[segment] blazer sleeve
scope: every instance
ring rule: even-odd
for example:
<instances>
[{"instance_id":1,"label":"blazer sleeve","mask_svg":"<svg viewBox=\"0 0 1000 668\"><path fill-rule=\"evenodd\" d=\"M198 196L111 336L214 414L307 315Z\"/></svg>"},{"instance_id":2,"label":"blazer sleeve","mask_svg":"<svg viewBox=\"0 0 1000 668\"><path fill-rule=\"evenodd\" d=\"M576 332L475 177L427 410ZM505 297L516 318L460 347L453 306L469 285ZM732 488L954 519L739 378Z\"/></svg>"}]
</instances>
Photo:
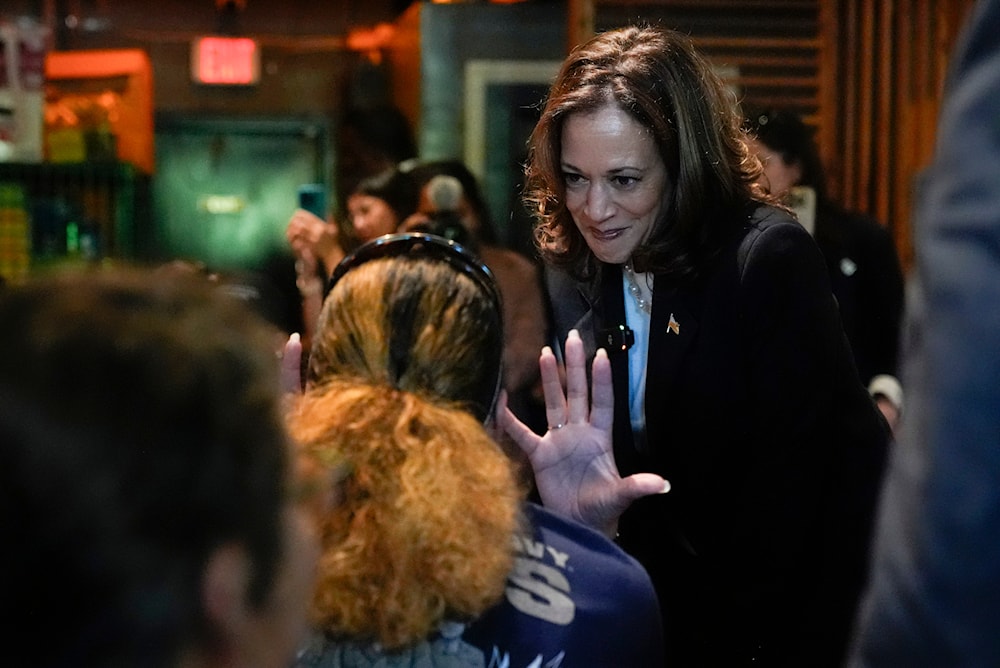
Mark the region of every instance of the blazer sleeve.
<instances>
[{"instance_id":1,"label":"blazer sleeve","mask_svg":"<svg viewBox=\"0 0 1000 668\"><path fill-rule=\"evenodd\" d=\"M745 473L755 485L746 500L767 575L754 582L752 595L773 602L766 607L775 614L768 629L801 629L805 647L829 648L829 653L843 653L849 635L854 609L864 585L871 525L880 483L888 431L859 377L840 320L822 253L807 232L795 222L768 225L747 239L740 253L739 308L752 410L753 449L750 468ZM780 644L780 636L768 640ZM816 623L802 620L809 615Z\"/></svg>"}]
</instances>

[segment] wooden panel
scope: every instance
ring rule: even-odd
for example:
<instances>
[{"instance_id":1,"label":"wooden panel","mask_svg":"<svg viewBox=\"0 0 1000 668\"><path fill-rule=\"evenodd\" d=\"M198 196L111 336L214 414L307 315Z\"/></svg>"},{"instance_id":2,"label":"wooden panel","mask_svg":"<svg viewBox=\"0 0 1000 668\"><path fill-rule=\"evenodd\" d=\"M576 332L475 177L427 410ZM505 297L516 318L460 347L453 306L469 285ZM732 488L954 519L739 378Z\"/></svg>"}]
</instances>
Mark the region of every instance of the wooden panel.
<instances>
[{"instance_id":1,"label":"wooden panel","mask_svg":"<svg viewBox=\"0 0 1000 668\"><path fill-rule=\"evenodd\" d=\"M596 11L597 29L606 29L638 20L660 23L691 35L694 44L720 71L724 78L736 91L745 108L778 107L791 109L812 120L816 119L818 110L820 36L818 25L819 0L598 0Z\"/></svg>"},{"instance_id":2,"label":"wooden panel","mask_svg":"<svg viewBox=\"0 0 1000 668\"><path fill-rule=\"evenodd\" d=\"M841 94L820 94L823 157L839 178L831 180L831 193L849 207L867 212L888 227L894 236L905 270L911 266L913 255L910 217L915 179L930 159L947 61L972 0L907 0L872 2L865 0L840 0L824 11L824 64L819 78L822 86L840 86Z\"/></svg>"}]
</instances>

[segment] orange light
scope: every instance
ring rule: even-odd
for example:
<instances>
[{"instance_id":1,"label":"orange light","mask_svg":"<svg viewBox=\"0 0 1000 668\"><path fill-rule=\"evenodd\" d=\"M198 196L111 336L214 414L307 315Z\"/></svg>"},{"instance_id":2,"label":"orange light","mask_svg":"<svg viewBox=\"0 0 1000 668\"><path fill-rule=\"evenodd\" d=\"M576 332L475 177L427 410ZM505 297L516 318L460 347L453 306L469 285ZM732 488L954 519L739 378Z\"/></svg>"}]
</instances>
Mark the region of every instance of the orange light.
<instances>
[{"instance_id":1,"label":"orange light","mask_svg":"<svg viewBox=\"0 0 1000 668\"><path fill-rule=\"evenodd\" d=\"M349 31L346 40L347 48L365 54L371 63L378 65L382 59L382 50L390 47L396 33L395 27L387 23L380 23L372 28L358 27Z\"/></svg>"},{"instance_id":2,"label":"orange light","mask_svg":"<svg viewBox=\"0 0 1000 668\"><path fill-rule=\"evenodd\" d=\"M259 82L260 74L260 57L258 45L254 39L243 37L204 37L196 39L192 44L191 65L191 75L194 82L210 85L252 85Z\"/></svg>"}]
</instances>

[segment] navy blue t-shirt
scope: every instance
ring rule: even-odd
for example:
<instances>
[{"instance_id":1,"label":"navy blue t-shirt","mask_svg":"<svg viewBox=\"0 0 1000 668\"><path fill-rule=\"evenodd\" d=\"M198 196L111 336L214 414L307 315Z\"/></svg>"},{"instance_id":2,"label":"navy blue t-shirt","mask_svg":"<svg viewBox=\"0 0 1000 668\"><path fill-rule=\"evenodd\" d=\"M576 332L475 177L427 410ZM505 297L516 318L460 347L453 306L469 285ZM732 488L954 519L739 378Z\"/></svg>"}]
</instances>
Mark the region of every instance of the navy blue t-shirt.
<instances>
[{"instance_id":1,"label":"navy blue t-shirt","mask_svg":"<svg viewBox=\"0 0 1000 668\"><path fill-rule=\"evenodd\" d=\"M515 565L508 579L504 600L485 614L468 628L462 638L486 652L487 665L515 668L534 666L663 666L662 628L656 595L647 573L637 561L600 533L533 504L527 504L525 510L530 532L515 537Z\"/></svg>"},{"instance_id":2,"label":"navy blue t-shirt","mask_svg":"<svg viewBox=\"0 0 1000 668\"><path fill-rule=\"evenodd\" d=\"M615 666L642 667L663 665L663 642L659 608L652 584L643 567L602 534L531 503L524 506L526 528L515 537L515 565L508 577L504 599L469 625L442 624L442 632L411 648L395 654L382 653L376 646L316 639L299 658L298 668L360 668L364 666L423 668L567 668L581 666Z\"/></svg>"}]
</instances>

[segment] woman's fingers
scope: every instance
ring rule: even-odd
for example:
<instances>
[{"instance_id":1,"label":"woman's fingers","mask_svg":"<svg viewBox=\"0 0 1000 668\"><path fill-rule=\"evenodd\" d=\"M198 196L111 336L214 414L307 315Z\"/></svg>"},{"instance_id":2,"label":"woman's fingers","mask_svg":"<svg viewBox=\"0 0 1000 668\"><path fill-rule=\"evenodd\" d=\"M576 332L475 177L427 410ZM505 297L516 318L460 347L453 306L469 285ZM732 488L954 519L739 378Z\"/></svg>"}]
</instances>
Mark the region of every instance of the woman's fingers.
<instances>
[{"instance_id":1,"label":"woman's fingers","mask_svg":"<svg viewBox=\"0 0 1000 668\"><path fill-rule=\"evenodd\" d=\"M284 345L280 361L280 381L282 391L288 394L300 394L302 390L301 378L302 346L299 333L292 333Z\"/></svg>"},{"instance_id":2,"label":"woman's fingers","mask_svg":"<svg viewBox=\"0 0 1000 668\"><path fill-rule=\"evenodd\" d=\"M622 511L633 501L646 496L669 493L671 486L669 481L654 473L637 473L625 478L621 487L621 499L624 504Z\"/></svg>"},{"instance_id":3,"label":"woman's fingers","mask_svg":"<svg viewBox=\"0 0 1000 668\"><path fill-rule=\"evenodd\" d=\"M613 426L614 412L614 397L611 366L605 349L601 348L596 353L592 367L592 401L590 415L590 425L604 431L610 432Z\"/></svg>"},{"instance_id":4,"label":"woman's fingers","mask_svg":"<svg viewBox=\"0 0 1000 668\"><path fill-rule=\"evenodd\" d=\"M568 421L567 415L566 398L563 390L559 372L558 363L552 350L549 346L545 346L542 350L539 360L539 365L546 410L546 416L549 428L558 428L565 425Z\"/></svg>"},{"instance_id":5,"label":"woman's fingers","mask_svg":"<svg viewBox=\"0 0 1000 668\"><path fill-rule=\"evenodd\" d=\"M582 423L587 421L590 411L584 346L577 330L569 331L564 348L566 368L566 401L568 412L567 418L568 423Z\"/></svg>"}]
</instances>

